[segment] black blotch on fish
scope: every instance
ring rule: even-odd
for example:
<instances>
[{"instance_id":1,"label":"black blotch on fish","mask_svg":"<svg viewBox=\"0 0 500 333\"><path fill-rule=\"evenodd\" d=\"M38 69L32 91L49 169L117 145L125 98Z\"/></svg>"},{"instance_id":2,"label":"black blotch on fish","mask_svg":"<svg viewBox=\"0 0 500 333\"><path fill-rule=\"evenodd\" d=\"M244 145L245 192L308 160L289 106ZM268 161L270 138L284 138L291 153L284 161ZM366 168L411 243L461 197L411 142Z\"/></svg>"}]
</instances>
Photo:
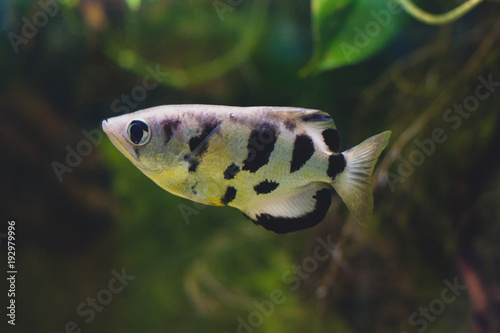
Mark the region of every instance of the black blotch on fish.
<instances>
[{"instance_id":1,"label":"black blotch on fish","mask_svg":"<svg viewBox=\"0 0 500 333\"><path fill-rule=\"evenodd\" d=\"M139 148L135 146L133 147L134 151L135 155L136 155L136 159L139 159L140 153Z\"/></svg>"},{"instance_id":2,"label":"black blotch on fish","mask_svg":"<svg viewBox=\"0 0 500 333\"><path fill-rule=\"evenodd\" d=\"M293 131L296 127L296 122L293 120L288 119L286 120L285 120L284 124L286 129L290 130L288 131Z\"/></svg>"},{"instance_id":3,"label":"black blotch on fish","mask_svg":"<svg viewBox=\"0 0 500 333\"><path fill-rule=\"evenodd\" d=\"M179 120L164 120L161 124L163 125L162 126L164 134L164 144L166 145L170 140L172 136L174 130L176 130L181 121Z\"/></svg>"},{"instance_id":4,"label":"black blotch on fish","mask_svg":"<svg viewBox=\"0 0 500 333\"><path fill-rule=\"evenodd\" d=\"M258 194L267 194L275 190L279 185L279 183L272 181L267 180L263 181L255 186L254 187L255 192Z\"/></svg>"},{"instance_id":5,"label":"black blotch on fish","mask_svg":"<svg viewBox=\"0 0 500 333\"><path fill-rule=\"evenodd\" d=\"M257 220L253 220L253 222L264 227L265 229L273 231L277 233L286 233L300 230L312 227L322 221L326 215L330 206L331 202L332 191L329 189L320 189L313 197L316 201L314 209L310 212L300 216L292 218L284 217L278 217L266 214L257 215Z\"/></svg>"},{"instance_id":6,"label":"black blotch on fish","mask_svg":"<svg viewBox=\"0 0 500 333\"><path fill-rule=\"evenodd\" d=\"M197 182L195 185L191 186L191 190L194 195L197 195L197 189L196 191Z\"/></svg>"},{"instance_id":7,"label":"black blotch on fish","mask_svg":"<svg viewBox=\"0 0 500 333\"><path fill-rule=\"evenodd\" d=\"M308 135L303 134L296 136L295 140L290 169L290 173L294 172L300 169L311 157L314 153L315 149L314 148L314 144L312 140Z\"/></svg>"},{"instance_id":8,"label":"black blotch on fish","mask_svg":"<svg viewBox=\"0 0 500 333\"><path fill-rule=\"evenodd\" d=\"M327 175L333 180L335 179L337 175L343 172L346 166L346 162L345 157L341 154L334 154L329 156L329 163L327 171Z\"/></svg>"},{"instance_id":9,"label":"black blotch on fish","mask_svg":"<svg viewBox=\"0 0 500 333\"><path fill-rule=\"evenodd\" d=\"M314 113L312 114L303 116L302 119L303 121L307 122L311 122L326 121L331 122L333 121L330 115L321 113Z\"/></svg>"},{"instance_id":10,"label":"black blotch on fish","mask_svg":"<svg viewBox=\"0 0 500 333\"><path fill-rule=\"evenodd\" d=\"M222 204L226 205L228 204L235 199L237 191L234 187L230 186L229 187L228 186L224 195L220 200Z\"/></svg>"},{"instance_id":11,"label":"black blotch on fish","mask_svg":"<svg viewBox=\"0 0 500 333\"><path fill-rule=\"evenodd\" d=\"M277 138L277 129L272 125L268 124L264 124L258 129L252 130L249 136L247 148L248 152L247 158L243 162L242 170L250 171L251 173L255 173L260 168L268 163L270 156L274 149Z\"/></svg>"},{"instance_id":12,"label":"black blotch on fish","mask_svg":"<svg viewBox=\"0 0 500 333\"><path fill-rule=\"evenodd\" d=\"M214 121L210 122L208 122L203 125L203 129L200 135L191 138L189 142L189 147L191 152L195 151L196 149L196 155L200 156L204 154L206 151L208 147L208 140L205 140L212 132L218 125L218 122Z\"/></svg>"},{"instance_id":13,"label":"black blotch on fish","mask_svg":"<svg viewBox=\"0 0 500 333\"><path fill-rule=\"evenodd\" d=\"M200 162L199 161L199 160L189 154L187 154L182 157L183 160L188 162L189 164L188 172L196 172L196 170Z\"/></svg>"},{"instance_id":14,"label":"black blotch on fish","mask_svg":"<svg viewBox=\"0 0 500 333\"><path fill-rule=\"evenodd\" d=\"M339 153L340 151L340 138L337 130L336 129L328 128L330 129L325 129L322 133L323 138L325 143L329 148L332 152Z\"/></svg>"},{"instance_id":15,"label":"black blotch on fish","mask_svg":"<svg viewBox=\"0 0 500 333\"><path fill-rule=\"evenodd\" d=\"M224 172L224 178L227 180L233 179L240 171L240 168L234 163L232 163L232 164L228 166Z\"/></svg>"}]
</instances>

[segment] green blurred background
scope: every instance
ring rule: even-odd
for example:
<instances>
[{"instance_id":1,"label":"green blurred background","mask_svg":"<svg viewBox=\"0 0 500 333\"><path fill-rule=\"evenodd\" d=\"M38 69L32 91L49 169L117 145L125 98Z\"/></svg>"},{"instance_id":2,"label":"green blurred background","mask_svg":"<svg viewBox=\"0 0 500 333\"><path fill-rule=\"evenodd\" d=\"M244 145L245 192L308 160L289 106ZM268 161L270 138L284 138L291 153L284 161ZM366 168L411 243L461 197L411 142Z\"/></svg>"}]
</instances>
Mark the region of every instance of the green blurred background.
<instances>
[{"instance_id":1,"label":"green blurred background","mask_svg":"<svg viewBox=\"0 0 500 333\"><path fill-rule=\"evenodd\" d=\"M1 243L3 272L7 277L7 221L16 220L16 326L9 325L2 312L2 332L469 332L500 332L500 82L500 3L488 0L450 25L434 26L421 23L385 0L220 0L62 0L0 1L0 125ZM342 138L342 151L383 130L392 129L391 143L381 157L374 179L375 209L371 223L364 228L354 222L337 196L325 221L312 229L280 236L254 225L235 209L202 206L166 193L144 176L113 147L100 128L101 119L157 105L194 103L246 106L266 105L317 108L332 114ZM451 10L460 1L418 1L419 6L435 14ZM8 305L6 279L1 278L2 309ZM114 276L126 274L121 283ZM320 247L330 241L334 247Z\"/></svg>"}]
</instances>

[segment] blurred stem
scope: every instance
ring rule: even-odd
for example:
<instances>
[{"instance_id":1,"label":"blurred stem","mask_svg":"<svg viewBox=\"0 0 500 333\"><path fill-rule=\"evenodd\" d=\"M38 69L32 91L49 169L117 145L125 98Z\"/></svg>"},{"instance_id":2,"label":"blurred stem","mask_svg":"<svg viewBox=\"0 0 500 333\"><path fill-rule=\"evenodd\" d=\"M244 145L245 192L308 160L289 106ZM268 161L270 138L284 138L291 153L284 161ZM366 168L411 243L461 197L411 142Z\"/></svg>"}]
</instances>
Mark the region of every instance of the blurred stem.
<instances>
[{"instance_id":1,"label":"blurred stem","mask_svg":"<svg viewBox=\"0 0 500 333\"><path fill-rule=\"evenodd\" d=\"M484 0L469 0L461 5L450 11L446 13L442 14L432 14L425 11L416 6L411 0L400 0L401 4L408 14L409 14L418 20L428 24L437 25L441 25L449 23L454 21L458 19L467 13Z\"/></svg>"},{"instance_id":2,"label":"blurred stem","mask_svg":"<svg viewBox=\"0 0 500 333\"><path fill-rule=\"evenodd\" d=\"M443 90L430 106L421 113L398 137L387 154L380 163L377 176L373 176L376 180L381 174L385 180L390 167L395 161L405 147L418 133L422 131L425 127L433 118L437 112L445 110L449 107L450 101L453 101L455 93L463 83L481 68L487 64L484 60L486 55L491 49L500 36L500 21L499 19L482 41L476 51L471 57L461 72L456 75L452 81L448 83L447 88Z\"/></svg>"},{"instance_id":3,"label":"blurred stem","mask_svg":"<svg viewBox=\"0 0 500 333\"><path fill-rule=\"evenodd\" d=\"M269 0L261 0L255 2L249 22L235 46L225 54L209 62L184 69L168 67L157 63L149 61L141 56L136 50L132 50L125 48L114 42L110 42L105 51L106 55L121 66L140 76L144 76L148 75L147 67L154 68L158 68L163 73L167 73L161 83L165 85L176 88L184 88L204 82L221 76L240 65L249 58L254 51L259 41L265 30L266 16Z\"/></svg>"}]
</instances>

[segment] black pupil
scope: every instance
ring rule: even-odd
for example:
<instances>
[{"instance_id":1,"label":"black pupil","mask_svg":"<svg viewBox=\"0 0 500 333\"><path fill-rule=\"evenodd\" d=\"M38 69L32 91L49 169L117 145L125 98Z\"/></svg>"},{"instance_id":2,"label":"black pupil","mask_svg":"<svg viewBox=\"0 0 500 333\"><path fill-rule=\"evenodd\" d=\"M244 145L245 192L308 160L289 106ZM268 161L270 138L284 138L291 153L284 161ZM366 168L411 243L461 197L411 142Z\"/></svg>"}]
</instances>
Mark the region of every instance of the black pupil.
<instances>
[{"instance_id":1,"label":"black pupil","mask_svg":"<svg viewBox=\"0 0 500 333\"><path fill-rule=\"evenodd\" d=\"M143 137L144 133L148 131L147 125L143 122L139 121L134 121L131 123L130 132L130 140L135 144L139 144L141 141Z\"/></svg>"}]
</instances>

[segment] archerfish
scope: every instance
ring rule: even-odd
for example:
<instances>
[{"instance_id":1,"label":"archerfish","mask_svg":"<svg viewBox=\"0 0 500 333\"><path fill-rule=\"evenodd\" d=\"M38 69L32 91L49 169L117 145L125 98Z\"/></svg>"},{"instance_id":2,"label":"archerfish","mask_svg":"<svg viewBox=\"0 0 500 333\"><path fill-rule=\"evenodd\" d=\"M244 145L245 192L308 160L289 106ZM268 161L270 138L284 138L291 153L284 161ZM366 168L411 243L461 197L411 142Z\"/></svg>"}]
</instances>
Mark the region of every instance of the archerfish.
<instances>
[{"instance_id":1,"label":"archerfish","mask_svg":"<svg viewBox=\"0 0 500 333\"><path fill-rule=\"evenodd\" d=\"M203 204L235 207L253 222L277 233L284 233L312 227L324 219L331 204L333 189L339 195L359 223L364 224L372 217L373 201L371 178L374 166L381 152L387 146L391 131L385 131L344 152L340 152L340 138L330 114L318 110L288 107L241 107L206 105L168 105L155 107L103 120L102 126L112 143L140 170L162 188L174 194Z\"/></svg>"}]
</instances>

